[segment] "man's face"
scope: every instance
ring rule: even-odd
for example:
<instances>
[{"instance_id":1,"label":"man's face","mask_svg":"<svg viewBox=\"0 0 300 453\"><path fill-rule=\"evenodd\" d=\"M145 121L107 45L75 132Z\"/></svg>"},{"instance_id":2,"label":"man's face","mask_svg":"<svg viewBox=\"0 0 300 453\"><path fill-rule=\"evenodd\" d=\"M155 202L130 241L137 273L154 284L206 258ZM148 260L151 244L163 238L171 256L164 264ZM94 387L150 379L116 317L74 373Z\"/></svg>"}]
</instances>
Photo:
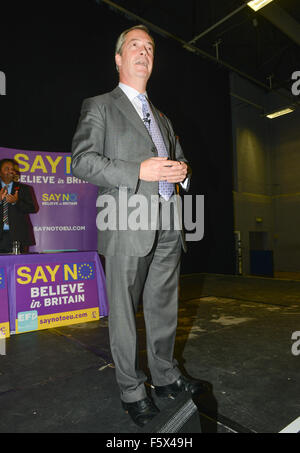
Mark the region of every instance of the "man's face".
<instances>
[{"instance_id":1,"label":"man's face","mask_svg":"<svg viewBox=\"0 0 300 453\"><path fill-rule=\"evenodd\" d=\"M149 78L152 71L154 55L154 49L152 41L149 35L143 30L136 29L129 32L126 36L122 49L122 55L116 54L115 58L119 71L120 81L132 85L135 80L142 78L146 83Z\"/></svg>"},{"instance_id":2,"label":"man's face","mask_svg":"<svg viewBox=\"0 0 300 453\"><path fill-rule=\"evenodd\" d=\"M5 162L2 166L0 170L0 177L2 181L6 184L8 184L13 181L13 179L16 173L13 164L10 162Z\"/></svg>"}]
</instances>

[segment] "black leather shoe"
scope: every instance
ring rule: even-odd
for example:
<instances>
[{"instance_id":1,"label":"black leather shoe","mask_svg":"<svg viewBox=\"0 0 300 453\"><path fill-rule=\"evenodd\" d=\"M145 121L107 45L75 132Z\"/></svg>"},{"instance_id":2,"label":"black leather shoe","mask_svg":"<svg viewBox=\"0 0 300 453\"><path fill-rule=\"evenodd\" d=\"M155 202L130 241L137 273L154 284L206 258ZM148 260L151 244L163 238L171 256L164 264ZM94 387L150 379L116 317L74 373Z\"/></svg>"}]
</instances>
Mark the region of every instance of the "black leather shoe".
<instances>
[{"instance_id":1,"label":"black leather shoe","mask_svg":"<svg viewBox=\"0 0 300 453\"><path fill-rule=\"evenodd\" d=\"M130 403L126 403L122 401L122 406L125 411L129 414L134 423L141 427L145 425L151 420L159 413L159 409L155 406L151 399L147 397L147 398L136 402Z\"/></svg>"},{"instance_id":2,"label":"black leather shoe","mask_svg":"<svg viewBox=\"0 0 300 453\"><path fill-rule=\"evenodd\" d=\"M168 398L175 399L180 393L184 391L189 392L193 395L203 393L210 391L209 385L203 381L196 380L185 377L181 375L174 383L168 385L162 386L154 386L156 395L160 398Z\"/></svg>"}]
</instances>

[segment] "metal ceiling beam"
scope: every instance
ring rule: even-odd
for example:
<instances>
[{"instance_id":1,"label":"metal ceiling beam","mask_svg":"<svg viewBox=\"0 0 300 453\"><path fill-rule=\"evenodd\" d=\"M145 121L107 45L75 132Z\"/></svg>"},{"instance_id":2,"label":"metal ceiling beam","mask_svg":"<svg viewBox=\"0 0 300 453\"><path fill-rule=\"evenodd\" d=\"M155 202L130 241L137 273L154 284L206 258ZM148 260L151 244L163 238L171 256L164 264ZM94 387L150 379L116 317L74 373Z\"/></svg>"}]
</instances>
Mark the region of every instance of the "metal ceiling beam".
<instances>
[{"instance_id":1,"label":"metal ceiling beam","mask_svg":"<svg viewBox=\"0 0 300 453\"><path fill-rule=\"evenodd\" d=\"M170 38L181 44L183 48L210 60L232 71L249 80L264 89L270 92L270 89L268 85L241 71L223 60L219 59L195 46L163 29L130 11L122 7L114 2L110 0L95 0L97 4L105 3L106 4L113 9L123 14L128 18L135 20L147 26L151 30L167 38Z\"/></svg>"},{"instance_id":2,"label":"metal ceiling beam","mask_svg":"<svg viewBox=\"0 0 300 453\"><path fill-rule=\"evenodd\" d=\"M255 103L233 92L230 92L230 95L235 98L241 101L254 107L264 113L265 112L265 108L261 105Z\"/></svg>"},{"instance_id":3,"label":"metal ceiling beam","mask_svg":"<svg viewBox=\"0 0 300 453\"><path fill-rule=\"evenodd\" d=\"M210 54L200 49L193 44L191 44L175 35L174 35L130 11L122 7L114 2L110 0L95 0L96 4L106 3L111 9L115 10L124 15L128 18L136 21L145 25L151 30L167 38L172 39L180 44L185 49L214 62L237 74L269 92L272 91L269 86L256 79L248 74L243 72L226 62L222 60L217 58ZM288 99L291 104L300 106L300 102L295 101L291 99L291 97L282 93L278 92L278 95L287 100Z\"/></svg>"},{"instance_id":4,"label":"metal ceiling beam","mask_svg":"<svg viewBox=\"0 0 300 453\"><path fill-rule=\"evenodd\" d=\"M246 3L245 3L231 13L226 16L210 27L206 30L201 33L188 42L188 44L193 44L198 40L213 30L226 21L239 12L244 9L247 5Z\"/></svg>"},{"instance_id":5,"label":"metal ceiling beam","mask_svg":"<svg viewBox=\"0 0 300 453\"><path fill-rule=\"evenodd\" d=\"M300 24L284 10L274 3L271 4L260 10L259 13L286 35L293 41L300 46Z\"/></svg>"}]
</instances>

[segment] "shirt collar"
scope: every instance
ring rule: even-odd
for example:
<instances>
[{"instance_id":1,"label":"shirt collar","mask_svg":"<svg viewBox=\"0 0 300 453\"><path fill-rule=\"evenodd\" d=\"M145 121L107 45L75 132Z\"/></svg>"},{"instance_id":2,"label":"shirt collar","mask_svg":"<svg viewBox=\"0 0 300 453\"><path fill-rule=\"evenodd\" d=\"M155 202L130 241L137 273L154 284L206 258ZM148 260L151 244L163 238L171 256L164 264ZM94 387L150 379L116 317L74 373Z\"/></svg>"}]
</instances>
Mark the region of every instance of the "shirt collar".
<instances>
[{"instance_id":1,"label":"shirt collar","mask_svg":"<svg viewBox=\"0 0 300 453\"><path fill-rule=\"evenodd\" d=\"M131 102L140 94L137 90L132 87L129 86L125 84L120 82L119 85L119 86L122 90L127 96ZM143 94L147 97L147 93L146 90Z\"/></svg>"},{"instance_id":2,"label":"shirt collar","mask_svg":"<svg viewBox=\"0 0 300 453\"><path fill-rule=\"evenodd\" d=\"M6 186L10 189L11 189L13 185L13 180L11 183L7 184L4 183L0 177L1 185L2 187Z\"/></svg>"}]
</instances>

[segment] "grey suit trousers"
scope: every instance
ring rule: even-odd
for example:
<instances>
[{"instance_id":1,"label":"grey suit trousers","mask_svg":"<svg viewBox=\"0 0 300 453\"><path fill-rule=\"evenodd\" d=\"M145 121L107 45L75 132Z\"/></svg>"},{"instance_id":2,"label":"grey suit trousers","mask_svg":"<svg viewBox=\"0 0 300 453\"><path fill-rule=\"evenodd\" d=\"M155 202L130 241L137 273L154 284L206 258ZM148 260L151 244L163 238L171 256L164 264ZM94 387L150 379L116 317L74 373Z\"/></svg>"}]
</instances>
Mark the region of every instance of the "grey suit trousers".
<instances>
[{"instance_id":1,"label":"grey suit trousers","mask_svg":"<svg viewBox=\"0 0 300 453\"><path fill-rule=\"evenodd\" d=\"M125 402L134 402L146 397L146 392L144 384L146 376L138 367L138 350L136 324L136 312L142 297L146 333L148 365L151 375L153 384L161 386L175 382L181 374L173 357L177 324L178 306L178 285L180 270L181 242L180 232L171 228L170 230L162 230L161 225L156 234L155 243L150 253L143 257L138 257L121 255L113 256L106 256L106 284L110 309L109 316L109 325L110 345L116 371L116 377L121 393L121 399Z\"/></svg>"}]
</instances>

